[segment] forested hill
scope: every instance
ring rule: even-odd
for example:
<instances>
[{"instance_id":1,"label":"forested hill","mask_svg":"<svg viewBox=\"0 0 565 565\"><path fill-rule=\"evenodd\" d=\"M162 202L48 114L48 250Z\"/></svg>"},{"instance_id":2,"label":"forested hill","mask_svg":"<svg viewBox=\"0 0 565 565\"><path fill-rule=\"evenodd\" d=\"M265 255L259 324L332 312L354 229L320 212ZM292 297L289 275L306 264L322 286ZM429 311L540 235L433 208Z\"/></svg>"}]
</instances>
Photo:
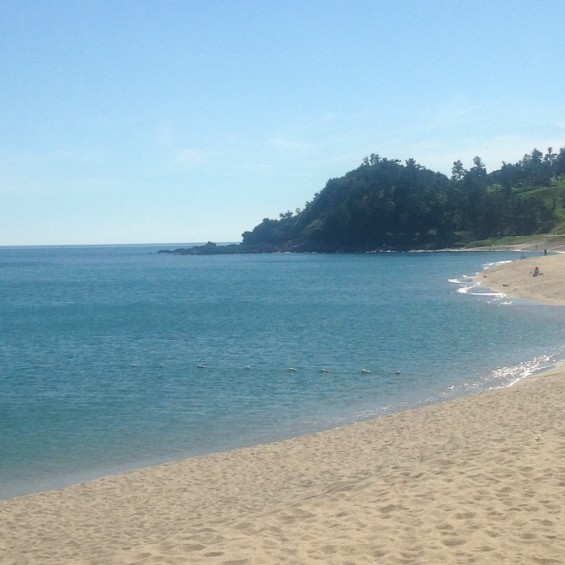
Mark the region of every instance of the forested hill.
<instances>
[{"instance_id":1,"label":"forested hill","mask_svg":"<svg viewBox=\"0 0 565 565\"><path fill-rule=\"evenodd\" d=\"M404 163L374 155L365 158L360 166L339 178L329 180L324 189L300 210L280 214L279 219L265 219L251 231L244 232L240 251L271 251L276 250L338 252L390 249L430 249L463 246L479 240L510 235L528 235L561 231L565 193L565 147L556 154L550 148L545 155L536 149L514 164L504 163L499 170L488 173L480 157L475 157L471 168L466 170L460 160L454 163L451 177L429 170L410 159Z\"/></svg>"},{"instance_id":2,"label":"forested hill","mask_svg":"<svg viewBox=\"0 0 565 565\"><path fill-rule=\"evenodd\" d=\"M544 154L536 149L514 164L506 163L498 170L488 173L481 157L475 157L471 168L466 170L460 160L454 163L451 177L429 170L410 159L404 163L374 155L364 158L362 164L342 177L333 179L300 210L280 214L278 219L265 219L253 229L242 234L243 240L239 245L220 246L210 242L204 246L176 250L175 253L203 254L290 251L349 252L381 250L433 249L468 246L485 239L538 234L565 234L565 147L555 154L551 148Z\"/></svg>"}]
</instances>

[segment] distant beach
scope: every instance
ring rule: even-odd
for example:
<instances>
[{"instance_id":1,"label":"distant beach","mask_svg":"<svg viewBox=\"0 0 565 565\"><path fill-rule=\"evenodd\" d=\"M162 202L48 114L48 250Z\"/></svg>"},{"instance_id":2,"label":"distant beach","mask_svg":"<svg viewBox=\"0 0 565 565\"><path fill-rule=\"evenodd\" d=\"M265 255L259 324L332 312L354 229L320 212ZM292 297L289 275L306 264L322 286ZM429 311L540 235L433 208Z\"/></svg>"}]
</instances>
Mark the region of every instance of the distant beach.
<instances>
[{"instance_id":1,"label":"distant beach","mask_svg":"<svg viewBox=\"0 0 565 565\"><path fill-rule=\"evenodd\" d=\"M61 490L43 492L0 502L0 563L106 564L169 563L458 563L562 563L565 552L565 367L559 366L542 375L529 378L512 387L461 398L299 438L159 466L108 477ZM549 256L495 266L479 276L482 284L515 296L564 304L565 296L559 274L565 257ZM544 275L533 277L530 271L537 265Z\"/></svg>"},{"instance_id":2,"label":"distant beach","mask_svg":"<svg viewBox=\"0 0 565 565\"><path fill-rule=\"evenodd\" d=\"M507 264L492 266L474 278L480 285L502 293L509 297L514 297L526 299L545 304L563 304L565 295L565 255L559 254L517 260Z\"/></svg>"}]
</instances>

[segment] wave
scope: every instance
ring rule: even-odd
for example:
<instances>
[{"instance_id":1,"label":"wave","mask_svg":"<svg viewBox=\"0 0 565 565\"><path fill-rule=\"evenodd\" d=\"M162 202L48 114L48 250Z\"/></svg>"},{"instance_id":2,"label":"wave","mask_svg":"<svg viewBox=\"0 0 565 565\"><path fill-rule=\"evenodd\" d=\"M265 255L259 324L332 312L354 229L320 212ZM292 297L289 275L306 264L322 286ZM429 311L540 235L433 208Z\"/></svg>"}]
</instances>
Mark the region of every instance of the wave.
<instances>
[{"instance_id":1,"label":"wave","mask_svg":"<svg viewBox=\"0 0 565 565\"><path fill-rule=\"evenodd\" d=\"M478 284L477 286L463 287L460 288L456 291L461 294L476 296L495 297L500 299L506 298L506 294L501 292L481 291L472 291L473 289L478 288Z\"/></svg>"},{"instance_id":2,"label":"wave","mask_svg":"<svg viewBox=\"0 0 565 565\"><path fill-rule=\"evenodd\" d=\"M534 376L555 367L561 360L557 353L537 356L530 360L522 362L516 365L496 368L491 372L490 377L492 381L490 388L503 388L514 385L522 379Z\"/></svg>"},{"instance_id":3,"label":"wave","mask_svg":"<svg viewBox=\"0 0 565 565\"><path fill-rule=\"evenodd\" d=\"M496 302L506 298L506 294L502 292L495 292L487 290L481 290L480 282L475 282L475 276L463 275L458 278L448 278L448 283L460 285L456 293L472 296L491 297L495 299ZM495 263L491 263L488 265L493 265L506 263L510 263L512 261L500 261ZM504 305L509 305L513 303L510 301L499 302Z\"/></svg>"},{"instance_id":4,"label":"wave","mask_svg":"<svg viewBox=\"0 0 565 565\"><path fill-rule=\"evenodd\" d=\"M507 264L514 262L514 260L500 260L502 261L489 262L484 264L483 267L484 268L488 268L493 266L497 266Z\"/></svg>"},{"instance_id":5,"label":"wave","mask_svg":"<svg viewBox=\"0 0 565 565\"><path fill-rule=\"evenodd\" d=\"M449 277L448 282L454 284L469 284L469 281L472 281L474 277L466 275L462 275L460 279L454 278L450 278Z\"/></svg>"}]
</instances>

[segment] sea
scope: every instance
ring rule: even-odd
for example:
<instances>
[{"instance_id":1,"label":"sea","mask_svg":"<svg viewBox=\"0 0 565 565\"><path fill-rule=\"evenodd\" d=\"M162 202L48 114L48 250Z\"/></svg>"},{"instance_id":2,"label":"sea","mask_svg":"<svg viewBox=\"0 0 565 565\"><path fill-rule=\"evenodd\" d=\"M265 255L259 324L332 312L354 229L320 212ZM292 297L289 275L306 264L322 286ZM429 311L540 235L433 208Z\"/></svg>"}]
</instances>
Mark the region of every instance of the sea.
<instances>
[{"instance_id":1,"label":"sea","mask_svg":"<svg viewBox=\"0 0 565 565\"><path fill-rule=\"evenodd\" d=\"M509 299L472 283L472 277L489 264L519 259L518 252L462 252L343 254L278 254L190 256L157 253L179 245L126 246L0 247L0 499L57 488L136 468L290 438L494 388L507 387L565 359L565 308Z\"/></svg>"}]
</instances>

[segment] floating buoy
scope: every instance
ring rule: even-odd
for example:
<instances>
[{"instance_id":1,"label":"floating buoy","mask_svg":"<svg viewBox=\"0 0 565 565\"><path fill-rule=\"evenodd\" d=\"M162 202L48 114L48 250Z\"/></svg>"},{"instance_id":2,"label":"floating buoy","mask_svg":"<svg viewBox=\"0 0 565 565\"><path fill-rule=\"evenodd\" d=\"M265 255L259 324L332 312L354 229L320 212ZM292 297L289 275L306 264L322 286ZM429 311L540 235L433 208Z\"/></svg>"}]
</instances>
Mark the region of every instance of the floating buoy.
<instances>
[{"instance_id":1,"label":"floating buoy","mask_svg":"<svg viewBox=\"0 0 565 565\"><path fill-rule=\"evenodd\" d=\"M394 372L395 375L400 375L401 373L401 372L397 370L397 371Z\"/></svg>"}]
</instances>

